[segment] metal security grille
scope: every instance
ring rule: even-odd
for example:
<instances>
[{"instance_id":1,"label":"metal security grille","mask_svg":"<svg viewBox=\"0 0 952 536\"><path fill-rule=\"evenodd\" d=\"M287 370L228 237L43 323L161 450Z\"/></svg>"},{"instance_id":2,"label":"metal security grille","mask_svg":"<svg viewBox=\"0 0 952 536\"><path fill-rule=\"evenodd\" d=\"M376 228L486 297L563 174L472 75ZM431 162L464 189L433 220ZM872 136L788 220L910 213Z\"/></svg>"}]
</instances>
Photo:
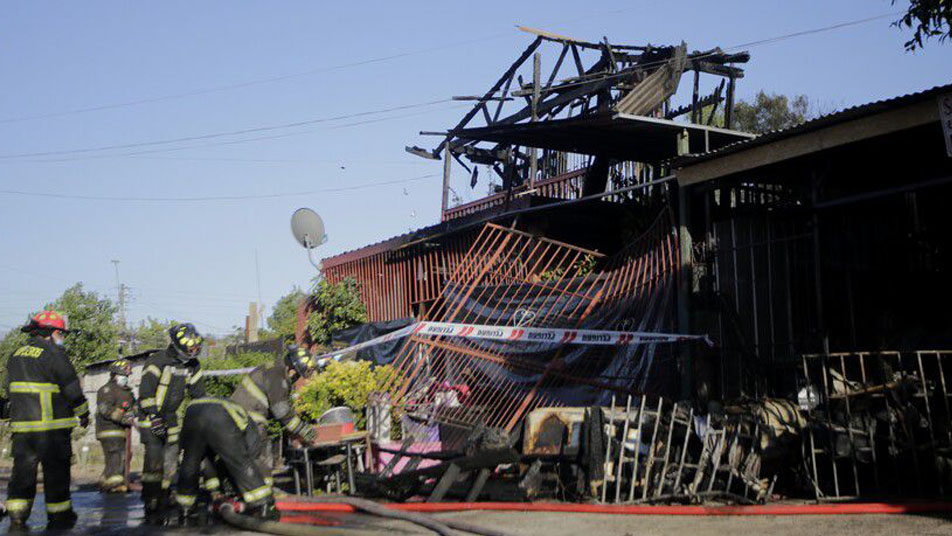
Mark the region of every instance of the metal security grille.
<instances>
[{"instance_id":1,"label":"metal security grille","mask_svg":"<svg viewBox=\"0 0 952 536\"><path fill-rule=\"evenodd\" d=\"M490 325L655 331L671 329L677 244L666 212L646 233L618 255L608 258L597 252L487 223L447 280L442 293L426 314L426 320ZM392 394L395 405L427 420L470 428L480 424L512 430L527 413L538 407L607 403L613 393L664 392L676 374L657 374L659 362L672 354L661 344L648 344L619 347L566 346L550 341L528 342L465 340L447 337L413 335L393 362L396 372L386 387Z\"/></svg>"},{"instance_id":2,"label":"metal security grille","mask_svg":"<svg viewBox=\"0 0 952 536\"><path fill-rule=\"evenodd\" d=\"M949 493L952 478L952 403L948 386L952 384L952 351L880 351L809 355L802 357L802 375L805 385L814 390L817 406L811 413L813 423L805 439L805 457L817 498L879 494L898 494L906 496L932 496Z\"/></svg>"}]
</instances>

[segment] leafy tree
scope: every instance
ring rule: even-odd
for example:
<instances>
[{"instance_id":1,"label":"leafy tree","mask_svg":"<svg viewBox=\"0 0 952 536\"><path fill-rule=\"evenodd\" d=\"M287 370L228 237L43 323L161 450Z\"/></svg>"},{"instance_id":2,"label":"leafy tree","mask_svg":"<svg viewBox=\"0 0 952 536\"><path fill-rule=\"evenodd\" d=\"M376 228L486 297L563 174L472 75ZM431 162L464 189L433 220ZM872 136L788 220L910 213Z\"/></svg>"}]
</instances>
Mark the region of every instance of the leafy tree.
<instances>
[{"instance_id":1,"label":"leafy tree","mask_svg":"<svg viewBox=\"0 0 952 536\"><path fill-rule=\"evenodd\" d=\"M756 95L753 102L738 101L735 105L734 109L732 129L759 134L792 127L809 119L815 115L811 109L808 98L804 95L790 97L780 94L768 94L761 90Z\"/></svg>"},{"instance_id":2,"label":"leafy tree","mask_svg":"<svg viewBox=\"0 0 952 536\"><path fill-rule=\"evenodd\" d=\"M295 286L291 291L279 299L275 305L271 314L267 319L267 324L274 337L280 339L286 343L294 342L297 319L297 311L301 302L306 296L304 292Z\"/></svg>"},{"instance_id":3,"label":"leafy tree","mask_svg":"<svg viewBox=\"0 0 952 536\"><path fill-rule=\"evenodd\" d=\"M310 298L312 308L307 320L308 332L312 342L321 345L329 345L335 332L353 327L367 321L368 317L366 307L360 299L359 285L355 279L347 278L338 283L331 283L324 279L316 281L313 292Z\"/></svg>"},{"instance_id":4,"label":"leafy tree","mask_svg":"<svg viewBox=\"0 0 952 536\"><path fill-rule=\"evenodd\" d=\"M298 409L303 415L315 420L328 410L334 407L344 406L354 410L357 427L363 429L366 424L365 410L370 393L381 390L395 371L390 365L373 367L369 361L343 361L341 362L331 362L324 371L311 377L299 391L295 404Z\"/></svg>"},{"instance_id":5,"label":"leafy tree","mask_svg":"<svg viewBox=\"0 0 952 536\"><path fill-rule=\"evenodd\" d=\"M138 326L135 329L134 335L138 349L142 350L157 349L165 348L169 344L168 331L177 321L172 320L159 320L152 317L148 317L144 320L140 321Z\"/></svg>"},{"instance_id":6,"label":"leafy tree","mask_svg":"<svg viewBox=\"0 0 952 536\"><path fill-rule=\"evenodd\" d=\"M952 3L948 0L910 0L907 12L898 20L894 22L893 26L900 28L906 27L914 30L913 37L904 44L907 51L913 51L924 46L924 42L931 38L936 37L940 43L952 37ZM897 0L893 0L894 5Z\"/></svg>"},{"instance_id":7,"label":"leafy tree","mask_svg":"<svg viewBox=\"0 0 952 536\"><path fill-rule=\"evenodd\" d=\"M60 297L48 307L60 312L67 317L70 329L77 329L79 333L73 333L67 336L65 346L67 352L80 374L86 364L109 359L115 359L118 354L118 332L114 317L117 308L108 298L100 297L96 292L84 290L82 283L77 283L64 291Z\"/></svg>"},{"instance_id":8,"label":"leafy tree","mask_svg":"<svg viewBox=\"0 0 952 536\"><path fill-rule=\"evenodd\" d=\"M17 328L8 331L0 341L0 385L5 384L6 374L6 363L12 353L27 342L28 336Z\"/></svg>"},{"instance_id":9,"label":"leafy tree","mask_svg":"<svg viewBox=\"0 0 952 536\"><path fill-rule=\"evenodd\" d=\"M78 372L82 373L86 364L109 359L115 359L118 355L118 332L114 317L117 308L109 299L84 289L82 283L77 283L65 290L61 296L54 301L36 309L53 309L64 315L68 320L68 327L78 331L67 335L65 344L66 350ZM2 369L5 374L5 361L14 350L26 341L27 336L18 330L12 330L0 342L0 360L4 360Z\"/></svg>"}]
</instances>

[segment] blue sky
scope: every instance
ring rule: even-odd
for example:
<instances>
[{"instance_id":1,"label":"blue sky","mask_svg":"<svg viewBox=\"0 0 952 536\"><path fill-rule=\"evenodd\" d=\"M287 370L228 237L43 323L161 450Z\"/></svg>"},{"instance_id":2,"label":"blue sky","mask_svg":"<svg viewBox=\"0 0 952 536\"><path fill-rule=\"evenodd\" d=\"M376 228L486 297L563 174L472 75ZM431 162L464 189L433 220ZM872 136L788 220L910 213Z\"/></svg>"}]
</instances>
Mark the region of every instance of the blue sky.
<instances>
[{"instance_id":1,"label":"blue sky","mask_svg":"<svg viewBox=\"0 0 952 536\"><path fill-rule=\"evenodd\" d=\"M220 333L243 321L248 302L258 298L255 255L260 267L260 295L268 306L293 285L307 286L314 271L290 235L288 221L293 209L308 205L323 214L330 236L323 255L344 251L438 221L441 165L406 154L403 146L433 144L417 131L447 129L463 112L458 104L446 103L262 133L287 137L223 145L242 136L120 150L77 152L47 156L10 156L129 144L318 119L434 101L485 91L532 38L513 27L522 24L586 39L674 45L684 39L691 50L734 45L901 10L887 0L838 2L680 2L676 8L655 2L575 2L551 0L540 10L536 2L160 2L6 2L0 10L0 190L116 197L212 197L302 192L372 183L408 180L376 188L252 200L193 202L100 201L0 195L0 333L23 322L24 315L77 281L115 297L115 278L111 259L119 259L122 280L133 289L128 316L190 319L207 332ZM890 18L749 48L752 59L738 88L742 99L760 90L806 95L828 111L951 82L952 44L931 43L913 55L902 50L909 33L890 27ZM143 100L154 101L81 113L60 113ZM475 190L456 188L464 201L483 195L485 184ZM340 68L328 68L390 56L398 57ZM269 77L281 80L242 85Z\"/></svg>"}]
</instances>

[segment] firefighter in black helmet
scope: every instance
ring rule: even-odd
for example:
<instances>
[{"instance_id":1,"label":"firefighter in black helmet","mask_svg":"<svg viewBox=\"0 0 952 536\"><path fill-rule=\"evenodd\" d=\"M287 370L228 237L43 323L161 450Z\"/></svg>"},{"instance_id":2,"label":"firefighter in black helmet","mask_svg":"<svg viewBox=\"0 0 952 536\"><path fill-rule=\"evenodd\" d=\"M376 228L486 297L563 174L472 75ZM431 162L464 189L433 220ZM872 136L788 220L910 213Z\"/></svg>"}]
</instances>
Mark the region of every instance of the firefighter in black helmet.
<instances>
[{"instance_id":1,"label":"firefighter in black helmet","mask_svg":"<svg viewBox=\"0 0 952 536\"><path fill-rule=\"evenodd\" d=\"M121 493L128 491L125 472L127 442L129 430L135 422L135 399L128 382L132 369L128 360L118 359L109 366L110 380L97 391L96 420L96 436L102 445L105 461L105 467L99 482L100 490L104 492Z\"/></svg>"},{"instance_id":2,"label":"firefighter in black helmet","mask_svg":"<svg viewBox=\"0 0 952 536\"><path fill-rule=\"evenodd\" d=\"M75 370L63 348L65 336L68 332L62 314L48 310L37 313L22 330L30 335L28 343L14 351L7 362L7 374L5 386L10 405L10 428L12 432L12 451L14 463L8 487L7 509L11 519L10 531L24 531L36 493L38 464L42 464L44 476L44 491L49 529L68 529L73 527L77 519L70 500L71 429L78 425L86 427L89 421L89 409Z\"/></svg>"},{"instance_id":3,"label":"firefighter in black helmet","mask_svg":"<svg viewBox=\"0 0 952 536\"><path fill-rule=\"evenodd\" d=\"M197 358L204 342L203 338L191 323L175 324L169 331L171 342L168 348L152 355L145 364L139 389L140 427L142 440L145 445L145 455L142 474L142 496L144 503L147 523L160 526L166 522L169 504L169 488L177 467L179 452L179 437L181 429L177 414L186 396L199 399L205 395L204 381Z\"/></svg>"},{"instance_id":4,"label":"firefighter in black helmet","mask_svg":"<svg viewBox=\"0 0 952 536\"><path fill-rule=\"evenodd\" d=\"M272 472L273 458L267 438L266 425L269 417L279 421L290 434L300 439L305 443L310 443L316 434L314 428L299 417L293 409L291 399L291 387L297 379L309 377L317 368L315 360L305 349L292 345L285 348L285 356L277 358L273 361L259 366L243 377L230 399L245 409L258 429L260 440L256 446L254 453L267 483L272 484Z\"/></svg>"}]
</instances>

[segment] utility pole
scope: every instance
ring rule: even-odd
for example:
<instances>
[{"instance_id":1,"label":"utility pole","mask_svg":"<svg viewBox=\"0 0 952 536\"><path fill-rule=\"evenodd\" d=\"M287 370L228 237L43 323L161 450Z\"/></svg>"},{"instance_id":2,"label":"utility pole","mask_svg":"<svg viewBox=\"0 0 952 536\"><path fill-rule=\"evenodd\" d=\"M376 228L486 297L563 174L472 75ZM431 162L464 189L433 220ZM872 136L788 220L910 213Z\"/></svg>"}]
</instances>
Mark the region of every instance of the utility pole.
<instances>
[{"instance_id":1,"label":"utility pole","mask_svg":"<svg viewBox=\"0 0 952 536\"><path fill-rule=\"evenodd\" d=\"M259 336L260 305L254 302L249 302L249 313L246 318L245 342L248 343L258 342Z\"/></svg>"},{"instance_id":2,"label":"utility pole","mask_svg":"<svg viewBox=\"0 0 952 536\"><path fill-rule=\"evenodd\" d=\"M120 280L119 271L119 265L120 261L117 258L110 261L114 265L116 278L118 299L118 316L117 323L120 347L120 354L122 353L124 344L128 343L126 330L125 313L125 299L127 288Z\"/></svg>"}]
</instances>

